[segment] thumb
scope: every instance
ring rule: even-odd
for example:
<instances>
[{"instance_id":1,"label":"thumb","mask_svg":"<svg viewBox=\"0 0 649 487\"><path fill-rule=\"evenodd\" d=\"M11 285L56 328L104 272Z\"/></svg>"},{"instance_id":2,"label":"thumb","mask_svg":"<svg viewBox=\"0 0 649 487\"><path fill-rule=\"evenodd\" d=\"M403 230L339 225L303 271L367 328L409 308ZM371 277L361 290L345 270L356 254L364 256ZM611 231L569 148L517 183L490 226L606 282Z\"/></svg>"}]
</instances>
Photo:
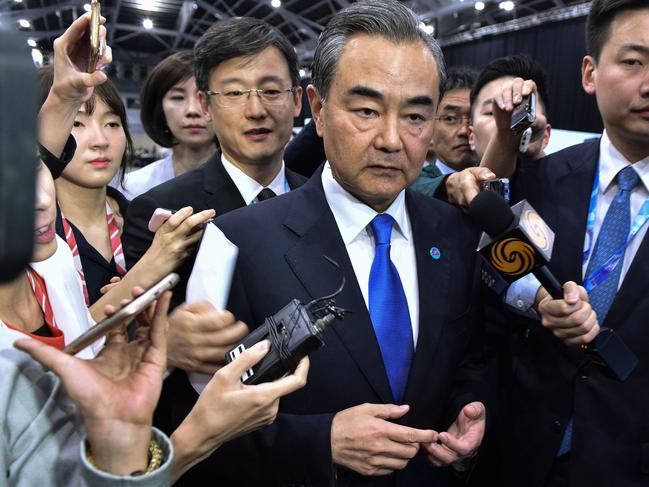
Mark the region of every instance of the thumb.
<instances>
[{"instance_id":1,"label":"thumb","mask_svg":"<svg viewBox=\"0 0 649 487\"><path fill-rule=\"evenodd\" d=\"M481 419L486 413L485 406L480 402L473 402L464 406L462 410L462 415L466 416L468 419L475 420Z\"/></svg>"},{"instance_id":2,"label":"thumb","mask_svg":"<svg viewBox=\"0 0 649 487\"><path fill-rule=\"evenodd\" d=\"M580 295L579 288L576 283L572 281L567 281L563 286L564 300L569 304L576 304L579 299Z\"/></svg>"},{"instance_id":3,"label":"thumb","mask_svg":"<svg viewBox=\"0 0 649 487\"><path fill-rule=\"evenodd\" d=\"M222 373L226 374L229 380L239 380L240 376L247 370L251 368L259 362L268 352L270 348L270 340L262 340L250 348L247 349L232 362L221 369Z\"/></svg>"},{"instance_id":4,"label":"thumb","mask_svg":"<svg viewBox=\"0 0 649 487\"><path fill-rule=\"evenodd\" d=\"M381 404L370 404L369 414L375 417L382 419L394 419L399 418L406 414L409 410L409 405Z\"/></svg>"},{"instance_id":5,"label":"thumb","mask_svg":"<svg viewBox=\"0 0 649 487\"><path fill-rule=\"evenodd\" d=\"M585 302L589 302L589 298L588 293L584 287L582 286L578 286L579 299Z\"/></svg>"},{"instance_id":6,"label":"thumb","mask_svg":"<svg viewBox=\"0 0 649 487\"><path fill-rule=\"evenodd\" d=\"M496 175L489 169L485 167L477 167L479 168L474 168L473 171L475 178L480 182L490 180L496 178Z\"/></svg>"}]
</instances>

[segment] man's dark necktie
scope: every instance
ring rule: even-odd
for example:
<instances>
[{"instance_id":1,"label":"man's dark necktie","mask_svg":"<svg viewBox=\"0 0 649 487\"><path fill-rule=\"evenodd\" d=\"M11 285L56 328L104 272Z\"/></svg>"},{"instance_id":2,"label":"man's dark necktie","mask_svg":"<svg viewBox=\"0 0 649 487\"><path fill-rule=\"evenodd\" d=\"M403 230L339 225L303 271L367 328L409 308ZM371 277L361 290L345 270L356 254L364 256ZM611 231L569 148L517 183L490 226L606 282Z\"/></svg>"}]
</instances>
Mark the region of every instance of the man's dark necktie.
<instances>
[{"instance_id":1,"label":"man's dark necktie","mask_svg":"<svg viewBox=\"0 0 649 487\"><path fill-rule=\"evenodd\" d=\"M259 202L272 198L276 196L275 192L268 188L263 188L259 193L255 199Z\"/></svg>"}]
</instances>

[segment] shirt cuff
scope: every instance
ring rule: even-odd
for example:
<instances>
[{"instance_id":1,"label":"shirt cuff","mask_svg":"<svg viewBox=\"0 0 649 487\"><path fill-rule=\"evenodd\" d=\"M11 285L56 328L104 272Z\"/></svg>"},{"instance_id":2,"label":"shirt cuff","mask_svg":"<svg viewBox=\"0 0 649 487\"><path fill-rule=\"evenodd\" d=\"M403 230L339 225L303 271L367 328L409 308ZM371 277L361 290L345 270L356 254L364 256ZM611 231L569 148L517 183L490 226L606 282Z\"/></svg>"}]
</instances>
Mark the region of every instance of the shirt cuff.
<instances>
[{"instance_id":1,"label":"shirt cuff","mask_svg":"<svg viewBox=\"0 0 649 487\"><path fill-rule=\"evenodd\" d=\"M46 148L39 143L39 151L40 157L43 162L50 170L54 179L58 178L65 168L66 166L72 159L76 150L76 142L73 136L71 134L67 141L60 157L58 157L53 154Z\"/></svg>"},{"instance_id":2,"label":"shirt cuff","mask_svg":"<svg viewBox=\"0 0 649 487\"><path fill-rule=\"evenodd\" d=\"M152 437L160 446L163 452L163 461L160 467L152 472L137 476L121 476L102 471L93 466L87 459L86 442L85 436L81 443L81 457L83 468L83 476L88 486L100 487L117 486L142 486L151 487L166 486L170 484L171 472L171 468L173 457L173 447L171 442L167 436L158 429L152 428Z\"/></svg>"},{"instance_id":3,"label":"shirt cuff","mask_svg":"<svg viewBox=\"0 0 649 487\"><path fill-rule=\"evenodd\" d=\"M504 302L514 310L520 314L537 316L536 312L533 308L538 290L541 285L537 278L533 274L529 274L514 282L510 285L505 295Z\"/></svg>"}]
</instances>

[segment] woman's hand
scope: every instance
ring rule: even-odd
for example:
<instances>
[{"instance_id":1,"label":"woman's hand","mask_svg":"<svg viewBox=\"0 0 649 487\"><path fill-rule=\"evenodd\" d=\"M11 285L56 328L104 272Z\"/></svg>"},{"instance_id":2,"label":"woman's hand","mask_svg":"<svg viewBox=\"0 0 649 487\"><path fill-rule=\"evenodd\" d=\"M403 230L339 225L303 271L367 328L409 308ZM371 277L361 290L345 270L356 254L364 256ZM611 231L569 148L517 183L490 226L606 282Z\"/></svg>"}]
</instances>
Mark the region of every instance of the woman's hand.
<instances>
[{"instance_id":1,"label":"woman's hand","mask_svg":"<svg viewBox=\"0 0 649 487\"><path fill-rule=\"evenodd\" d=\"M246 350L235 360L215 373L187 417L171 436L175 451L174 463L172 469L172 481L178 479L186 470L211 454L214 450L227 441L271 423L277 415L280 398L303 387L306 383L309 365L308 357L303 358L294 372L272 382L249 386L241 382L241 374L260 361L268 352L270 343L265 340Z\"/></svg>"},{"instance_id":2,"label":"woman's hand","mask_svg":"<svg viewBox=\"0 0 649 487\"><path fill-rule=\"evenodd\" d=\"M81 360L36 340L27 339L16 341L15 346L29 354L36 360L59 376L69 395L76 404L83 418L93 459L99 469L118 475L126 475L138 470L146 469L148 462L148 446L151 436L152 416L160 394L163 374L166 366L166 340L167 314L171 293L167 292L158 301L138 317L139 321L151 324L138 329L136 340L127 343L124 329L109 335L104 348L96 359L89 361ZM108 307L104 312L108 315L115 313L115 307Z\"/></svg>"},{"instance_id":3,"label":"woman's hand","mask_svg":"<svg viewBox=\"0 0 649 487\"><path fill-rule=\"evenodd\" d=\"M192 207L185 207L173 214L156 232L151 246L143 256L141 260L154 264L158 279L175 270L183 260L189 256L200 239L205 225L215 217L215 211L210 209L194 214Z\"/></svg>"}]
</instances>

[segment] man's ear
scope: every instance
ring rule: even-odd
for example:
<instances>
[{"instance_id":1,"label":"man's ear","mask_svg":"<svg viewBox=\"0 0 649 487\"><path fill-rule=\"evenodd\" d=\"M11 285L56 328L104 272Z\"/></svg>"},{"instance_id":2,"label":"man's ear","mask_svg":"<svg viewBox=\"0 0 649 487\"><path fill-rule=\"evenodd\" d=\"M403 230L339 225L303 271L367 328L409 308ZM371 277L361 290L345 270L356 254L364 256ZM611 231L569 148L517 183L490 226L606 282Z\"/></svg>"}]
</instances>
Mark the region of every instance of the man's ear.
<instances>
[{"instance_id":1,"label":"man's ear","mask_svg":"<svg viewBox=\"0 0 649 487\"><path fill-rule=\"evenodd\" d=\"M582 70L582 85L586 93L590 95L595 95L596 89L596 85L597 67L595 59L591 56L586 56L583 58L581 72Z\"/></svg>"},{"instance_id":2,"label":"man's ear","mask_svg":"<svg viewBox=\"0 0 649 487\"><path fill-rule=\"evenodd\" d=\"M294 106L294 117L298 117L300 115L302 108L302 95L303 91L302 87L298 86L293 94Z\"/></svg>"},{"instance_id":3,"label":"man's ear","mask_svg":"<svg viewBox=\"0 0 649 487\"><path fill-rule=\"evenodd\" d=\"M543 140L543 148L544 150L547 146L549 142L551 134L551 125L548 123L546 126L544 133Z\"/></svg>"},{"instance_id":4,"label":"man's ear","mask_svg":"<svg viewBox=\"0 0 649 487\"><path fill-rule=\"evenodd\" d=\"M316 127L317 134L321 137L323 133L324 127L324 122L322 117L323 103L322 98L313 84L309 84L307 87L307 97L309 101L310 106L313 120L314 120Z\"/></svg>"},{"instance_id":5,"label":"man's ear","mask_svg":"<svg viewBox=\"0 0 649 487\"><path fill-rule=\"evenodd\" d=\"M472 125L469 125L467 132L469 147L470 145L471 150L475 152L476 148L475 147L475 137Z\"/></svg>"},{"instance_id":6,"label":"man's ear","mask_svg":"<svg viewBox=\"0 0 649 487\"><path fill-rule=\"evenodd\" d=\"M209 99L205 92L201 90L202 91L198 91L198 96L201 109L203 115L206 119L207 121L211 121L211 117L209 105Z\"/></svg>"}]
</instances>

